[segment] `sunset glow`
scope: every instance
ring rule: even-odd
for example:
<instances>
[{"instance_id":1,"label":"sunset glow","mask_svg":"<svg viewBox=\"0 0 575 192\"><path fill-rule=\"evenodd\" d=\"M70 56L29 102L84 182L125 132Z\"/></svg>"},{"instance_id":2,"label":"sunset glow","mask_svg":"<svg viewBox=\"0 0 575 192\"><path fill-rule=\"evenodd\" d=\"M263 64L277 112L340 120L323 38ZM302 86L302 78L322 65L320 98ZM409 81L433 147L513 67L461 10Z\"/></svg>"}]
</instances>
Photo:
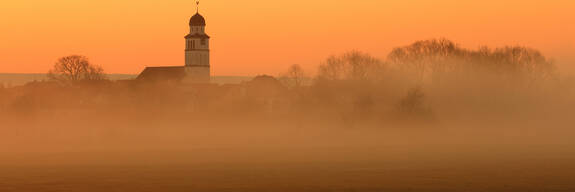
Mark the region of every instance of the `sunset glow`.
<instances>
[{"instance_id":1,"label":"sunset glow","mask_svg":"<svg viewBox=\"0 0 575 192\"><path fill-rule=\"evenodd\" d=\"M338 0L286 1L252 0L248 1L225 0L202 0L199 11L206 17L208 33L212 36L211 47L212 73L216 75L239 75L278 74L293 64L301 64L306 70L313 71L327 56L351 50L361 50L383 59L393 47L405 45L417 40L444 37L470 48L482 46L522 45L539 49L546 55L555 59L561 67L572 68L567 63L575 62L575 2L567 0L532 1L500 0L465 1L455 0L416 0L400 1L366 0L346 1ZM2 34L0 38L0 73L46 73L59 57L71 54L83 54L110 73L122 73L137 74L147 66L183 65L184 37L188 31L188 20L195 13L194 2L190 0L155 1L151 0L109 0L89 1L67 0L30 0L26 1L3 1L0 5L0 23Z\"/></svg>"},{"instance_id":2,"label":"sunset glow","mask_svg":"<svg viewBox=\"0 0 575 192\"><path fill-rule=\"evenodd\" d=\"M575 0L202 0L3 0L0 6L0 192L52 192L56 191L101 192L202 192L227 192L234 191L267 192L285 191L302 192L352 191L357 192L389 191L398 192L575 191L575 117Z\"/></svg>"}]
</instances>

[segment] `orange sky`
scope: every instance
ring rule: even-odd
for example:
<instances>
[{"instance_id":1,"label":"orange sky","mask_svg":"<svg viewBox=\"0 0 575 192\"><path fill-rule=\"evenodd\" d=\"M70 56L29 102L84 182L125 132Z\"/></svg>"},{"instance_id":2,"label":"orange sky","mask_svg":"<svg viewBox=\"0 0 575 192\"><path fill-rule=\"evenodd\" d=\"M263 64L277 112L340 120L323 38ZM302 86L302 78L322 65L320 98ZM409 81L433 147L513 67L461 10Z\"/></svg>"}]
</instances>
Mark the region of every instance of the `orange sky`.
<instances>
[{"instance_id":1,"label":"orange sky","mask_svg":"<svg viewBox=\"0 0 575 192\"><path fill-rule=\"evenodd\" d=\"M310 71L328 56L355 49L367 52L383 59L392 47L405 45L417 40L439 37L445 37L458 42L465 47L474 48L479 46L522 45L538 48L565 67L574 67L566 63L575 64L575 0L491 0L473 1L451 0L318 0L294 1L265 0L202 0L200 12L207 18L207 33L212 36L211 47L212 70L215 75L240 75L277 74L292 64L300 64ZM83 54L110 73L139 73L145 66L172 65L184 65L184 37L187 33L189 17L195 12L193 0L101 0L93 1L71 0L20 0L0 2L0 73L45 73L59 57L71 54Z\"/></svg>"}]
</instances>

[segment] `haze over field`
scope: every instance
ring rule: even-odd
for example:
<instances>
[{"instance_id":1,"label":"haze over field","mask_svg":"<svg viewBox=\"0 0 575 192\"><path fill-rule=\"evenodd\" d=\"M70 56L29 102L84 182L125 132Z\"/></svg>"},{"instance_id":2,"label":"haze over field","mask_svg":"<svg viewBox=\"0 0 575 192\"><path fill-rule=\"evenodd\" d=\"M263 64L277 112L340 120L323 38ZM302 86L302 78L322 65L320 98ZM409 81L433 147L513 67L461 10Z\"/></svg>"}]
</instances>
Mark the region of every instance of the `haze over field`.
<instances>
[{"instance_id":1,"label":"haze over field","mask_svg":"<svg viewBox=\"0 0 575 192\"><path fill-rule=\"evenodd\" d=\"M112 81L103 79L75 81L58 78L0 90L0 151L2 155L0 167L6 175L0 175L0 191L107 191L112 190L135 191L187 191L192 190L225 191L477 191L570 191L575 189L572 181L575 171L574 131L575 95L575 82L537 50L523 47L465 49L444 38L417 42L393 49L385 59L354 51L328 57L319 66L316 74L310 74L296 64L277 77L259 76L240 84L205 85L185 86L168 82Z\"/></svg>"},{"instance_id":2,"label":"haze over field","mask_svg":"<svg viewBox=\"0 0 575 192\"><path fill-rule=\"evenodd\" d=\"M4 74L0 73L0 83L7 87L20 86L24 85L31 82L38 81L44 81L48 80L47 74L28 74L8 73ZM240 83L243 81L247 81L251 79L251 77L233 76L215 76L217 77L212 77L212 81L217 84L236 83ZM133 79L137 77L137 75L131 74L107 74L107 77L111 80L126 80Z\"/></svg>"},{"instance_id":3,"label":"haze over field","mask_svg":"<svg viewBox=\"0 0 575 192\"><path fill-rule=\"evenodd\" d=\"M373 0L250 1L222 0L123 1L30 0L0 2L0 63L0 192L98 192L102 191L151 192L203 191L214 192L298 192L370 191L503 192L575 191L575 32L575 1L554 0L542 1L495 0L470 1L440 0L379 1Z\"/></svg>"}]
</instances>

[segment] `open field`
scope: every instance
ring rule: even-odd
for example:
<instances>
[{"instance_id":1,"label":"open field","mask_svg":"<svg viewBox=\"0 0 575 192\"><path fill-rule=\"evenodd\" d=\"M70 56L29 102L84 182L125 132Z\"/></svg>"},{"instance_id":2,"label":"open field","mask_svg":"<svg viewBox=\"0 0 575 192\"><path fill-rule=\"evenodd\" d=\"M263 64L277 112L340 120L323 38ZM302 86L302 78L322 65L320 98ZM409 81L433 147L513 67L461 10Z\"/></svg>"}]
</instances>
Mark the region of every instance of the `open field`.
<instances>
[{"instance_id":1,"label":"open field","mask_svg":"<svg viewBox=\"0 0 575 192\"><path fill-rule=\"evenodd\" d=\"M50 122L34 123L23 123L13 127L27 128L35 133L4 130L2 142L0 164L0 192L97 191L218 191L226 192L239 191L427 191L447 192L469 191L473 192L542 191L575 191L575 153L572 139L575 133L567 124L552 124L542 132L543 122L534 121L522 123L501 121L486 123L482 125L447 124L408 131L404 129L335 129L323 128L317 124L306 124L294 128L284 122L232 119L228 122L192 120L179 121L175 118L168 118L159 123L157 119L144 120L137 124L128 119L112 121L117 125L102 127L108 120L86 124L79 122L64 124L59 127L51 126L49 134L42 125ZM81 131L73 131L75 127L82 127Z\"/></svg>"},{"instance_id":2,"label":"open field","mask_svg":"<svg viewBox=\"0 0 575 192\"><path fill-rule=\"evenodd\" d=\"M0 191L7 192L91 191L163 191L167 192L180 191L325 191L473 191L574 191L575 186L572 182L575 178L575 154L559 152L537 153L526 153L521 156L503 151L493 151L472 155L461 152L440 153L421 155L411 151L396 150L393 156L386 157L381 149L364 150L375 156L364 159L347 159L338 154L338 149L320 149L322 157L291 153L292 157L284 157L280 161L276 151L245 152L240 154L230 154L231 149L189 151L121 153L61 153L29 156L37 162L26 165L20 164L14 166L7 164L1 166ZM219 157L208 161L206 157Z\"/></svg>"}]
</instances>

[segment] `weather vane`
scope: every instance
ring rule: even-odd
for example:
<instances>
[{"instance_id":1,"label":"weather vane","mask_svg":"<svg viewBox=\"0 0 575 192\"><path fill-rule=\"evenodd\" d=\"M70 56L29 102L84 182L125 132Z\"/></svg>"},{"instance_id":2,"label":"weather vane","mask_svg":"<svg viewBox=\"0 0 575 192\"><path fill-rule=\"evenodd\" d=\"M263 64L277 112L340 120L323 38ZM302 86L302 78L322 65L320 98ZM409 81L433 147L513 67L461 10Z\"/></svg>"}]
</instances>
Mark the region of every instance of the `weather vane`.
<instances>
[{"instance_id":1,"label":"weather vane","mask_svg":"<svg viewBox=\"0 0 575 192\"><path fill-rule=\"evenodd\" d=\"M199 6L200 0L196 0L196 8L198 14L199 12Z\"/></svg>"}]
</instances>

